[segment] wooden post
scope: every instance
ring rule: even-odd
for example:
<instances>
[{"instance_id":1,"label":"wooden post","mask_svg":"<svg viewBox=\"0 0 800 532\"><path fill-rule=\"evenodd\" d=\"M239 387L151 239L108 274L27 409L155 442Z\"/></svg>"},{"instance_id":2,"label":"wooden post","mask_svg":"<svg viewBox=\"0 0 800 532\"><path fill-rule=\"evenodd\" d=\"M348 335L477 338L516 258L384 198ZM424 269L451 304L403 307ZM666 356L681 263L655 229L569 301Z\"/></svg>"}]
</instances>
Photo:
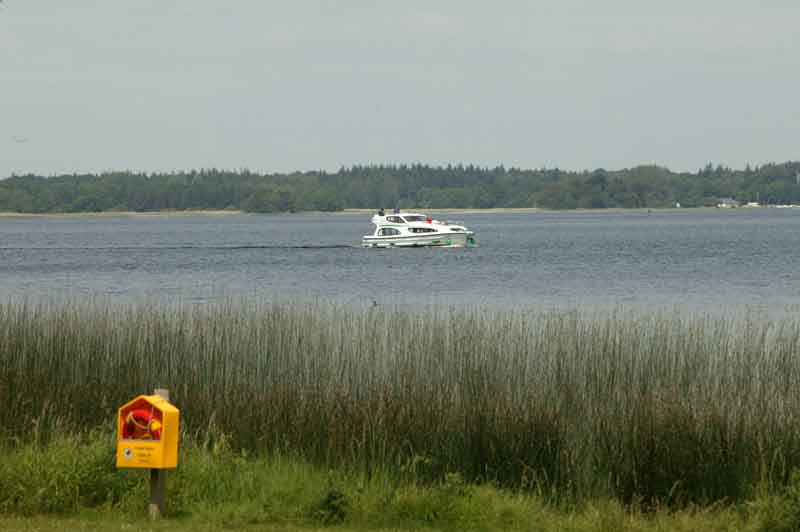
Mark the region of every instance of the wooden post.
<instances>
[{"instance_id":1,"label":"wooden post","mask_svg":"<svg viewBox=\"0 0 800 532\"><path fill-rule=\"evenodd\" d=\"M167 470L154 468L150 470L150 500L148 509L148 513L151 520L156 520L160 518L164 512L165 508L166 490L166 484ZM158 388L154 390L154 395L158 395L169 402L169 391L166 389Z\"/></svg>"}]
</instances>

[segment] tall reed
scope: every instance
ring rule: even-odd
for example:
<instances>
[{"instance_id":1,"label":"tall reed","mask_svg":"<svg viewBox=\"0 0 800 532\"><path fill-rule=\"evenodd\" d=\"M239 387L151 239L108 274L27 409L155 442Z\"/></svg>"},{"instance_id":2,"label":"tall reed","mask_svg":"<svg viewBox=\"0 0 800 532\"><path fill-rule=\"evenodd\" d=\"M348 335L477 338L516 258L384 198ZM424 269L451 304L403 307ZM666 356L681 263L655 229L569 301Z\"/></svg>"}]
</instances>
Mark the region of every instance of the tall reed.
<instances>
[{"instance_id":1,"label":"tall reed","mask_svg":"<svg viewBox=\"0 0 800 532\"><path fill-rule=\"evenodd\" d=\"M263 305L228 303L211 306L158 306L81 302L65 305L11 302L0 306L0 431L7 441L45 439L59 431L81 431L113 422L115 409L132 396L158 386L170 388L188 435L229 434L236 446L253 451L282 450L326 465L391 470L419 481L435 480L456 471L468 478L537 490L547 495L570 499L610 494L626 502L640 499L675 504L744 498L760 482L783 484L800 462L800 324L792 320L765 321L745 316L726 318L675 313L632 314L620 310L606 314L497 312L478 309L409 311L380 307L365 310L329 305Z\"/></svg>"}]
</instances>

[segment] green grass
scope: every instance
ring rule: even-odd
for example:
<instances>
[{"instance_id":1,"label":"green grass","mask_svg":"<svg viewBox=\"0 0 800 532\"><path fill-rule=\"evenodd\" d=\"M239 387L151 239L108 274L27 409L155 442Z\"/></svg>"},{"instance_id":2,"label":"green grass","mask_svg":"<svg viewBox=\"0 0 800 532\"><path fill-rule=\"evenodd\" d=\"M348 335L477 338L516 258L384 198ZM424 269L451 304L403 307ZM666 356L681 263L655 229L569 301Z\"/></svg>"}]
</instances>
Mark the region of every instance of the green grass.
<instances>
[{"instance_id":1,"label":"green grass","mask_svg":"<svg viewBox=\"0 0 800 532\"><path fill-rule=\"evenodd\" d=\"M790 532L800 528L800 474L785 489L761 493L743 504L681 509L626 507L613 500L597 499L576 505L552 505L536 494L501 489L489 484L470 484L454 473L440 481L422 486L390 474L372 475L326 470L297 458L277 454L255 457L231 449L222 441L209 448L190 441L184 446L179 467L168 472L167 507L163 519L153 524L146 517L148 471L116 469L113 459L114 438L108 433L95 432L81 436L58 436L46 444L23 444L0 453L0 528L4 530L281 530L304 531L330 529L345 531L366 530L587 531L721 531Z\"/></svg>"},{"instance_id":2,"label":"green grass","mask_svg":"<svg viewBox=\"0 0 800 532\"><path fill-rule=\"evenodd\" d=\"M725 318L674 313L632 314L620 311L605 314L493 312L478 309L410 311L383 308L360 310L336 306L223 304L214 306L156 306L82 302L59 306L18 302L0 305L0 433L7 446L46 442L60 433L83 434L96 427L112 427L116 408L135 395L165 386L180 409L184 438L213 447L224 433L231 447L258 456L277 454L296 457L319 467L374 477L388 476L425 488L457 475L469 485L491 484L532 494L550 503L570 504L609 499L624 505L676 508L751 500L761 486L780 491L800 464L800 323L790 319L771 321L745 317Z\"/></svg>"}]
</instances>

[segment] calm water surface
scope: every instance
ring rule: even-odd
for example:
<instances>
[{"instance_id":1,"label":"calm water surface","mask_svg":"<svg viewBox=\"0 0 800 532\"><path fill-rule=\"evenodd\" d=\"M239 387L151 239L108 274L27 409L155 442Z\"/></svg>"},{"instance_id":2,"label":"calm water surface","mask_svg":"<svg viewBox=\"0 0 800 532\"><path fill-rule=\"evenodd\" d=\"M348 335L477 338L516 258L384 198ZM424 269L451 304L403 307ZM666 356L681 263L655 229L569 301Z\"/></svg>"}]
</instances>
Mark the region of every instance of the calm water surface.
<instances>
[{"instance_id":1,"label":"calm water surface","mask_svg":"<svg viewBox=\"0 0 800 532\"><path fill-rule=\"evenodd\" d=\"M483 306L503 308L540 308L674 307L713 312L735 308L793 311L800 302L800 276L796 265L800 256L800 210L744 209L726 211L599 212L516 214L487 213L437 217L461 220L476 232L479 247L471 249L360 249L360 236L372 231L368 215L251 215L126 218L50 218L0 219L0 299L55 299L94 296L123 300L155 299L172 302L207 302L241 298L260 301L291 301L324 300L356 305L388 304L406 306Z\"/></svg>"}]
</instances>

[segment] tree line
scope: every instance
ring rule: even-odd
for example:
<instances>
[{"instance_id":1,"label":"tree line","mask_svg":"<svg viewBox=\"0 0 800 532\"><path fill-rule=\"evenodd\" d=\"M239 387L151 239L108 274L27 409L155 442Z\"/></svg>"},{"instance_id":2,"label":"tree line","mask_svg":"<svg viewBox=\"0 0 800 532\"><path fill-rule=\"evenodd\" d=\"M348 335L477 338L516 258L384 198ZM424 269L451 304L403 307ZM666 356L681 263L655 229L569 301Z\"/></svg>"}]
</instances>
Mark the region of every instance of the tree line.
<instances>
[{"instance_id":1,"label":"tree line","mask_svg":"<svg viewBox=\"0 0 800 532\"><path fill-rule=\"evenodd\" d=\"M54 176L16 175L0 181L0 212L36 213L229 209L258 212L334 211L349 208L509 208L536 207L548 209L601 208L634 208L693 207L716 204L718 198L733 198L742 202L758 202L762 204L800 204L800 160L778 164L772 163L738 170L709 164L695 172L673 172L663 166L647 165L620 170L566 171L555 168L527 169L465 165L432 166L420 164L408 165L368 165L343 168L336 172L315 171L274 174L209 169L164 173L108 172L100 174L75 174Z\"/></svg>"}]
</instances>

